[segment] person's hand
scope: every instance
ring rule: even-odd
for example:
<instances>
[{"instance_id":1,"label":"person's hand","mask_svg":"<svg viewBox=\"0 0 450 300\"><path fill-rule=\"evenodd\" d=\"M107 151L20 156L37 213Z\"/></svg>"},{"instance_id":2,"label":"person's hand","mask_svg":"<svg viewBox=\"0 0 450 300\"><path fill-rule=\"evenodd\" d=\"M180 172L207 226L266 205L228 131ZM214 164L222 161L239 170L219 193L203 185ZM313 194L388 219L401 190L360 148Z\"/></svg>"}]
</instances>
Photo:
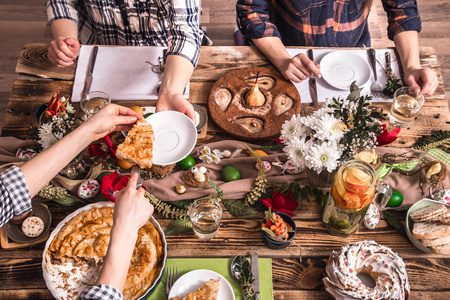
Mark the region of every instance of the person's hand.
<instances>
[{"instance_id":1,"label":"person's hand","mask_svg":"<svg viewBox=\"0 0 450 300\"><path fill-rule=\"evenodd\" d=\"M291 80L294 82L299 83L306 79L310 76L314 75L319 78L321 77L319 64L312 61L304 54L300 53L291 59L287 59L283 60L277 68L287 80Z\"/></svg>"},{"instance_id":2,"label":"person's hand","mask_svg":"<svg viewBox=\"0 0 450 300\"><path fill-rule=\"evenodd\" d=\"M436 72L428 68L410 69L405 70L403 80L404 84L411 87L415 89L420 89L424 96L431 96L435 91L439 83L437 77Z\"/></svg>"},{"instance_id":3,"label":"person's hand","mask_svg":"<svg viewBox=\"0 0 450 300\"><path fill-rule=\"evenodd\" d=\"M75 59L80 53L80 44L77 39L71 38L59 37L52 41L48 50L47 58L50 62L56 66L61 67L65 67L69 66L73 64Z\"/></svg>"},{"instance_id":4,"label":"person's hand","mask_svg":"<svg viewBox=\"0 0 450 300\"><path fill-rule=\"evenodd\" d=\"M114 226L123 230L119 231L124 232L135 233L145 224L154 212L154 207L144 195L146 191L141 187L136 189L138 174L133 174L130 178L126 187L119 192L116 199L114 213Z\"/></svg>"},{"instance_id":5,"label":"person's hand","mask_svg":"<svg viewBox=\"0 0 450 300\"><path fill-rule=\"evenodd\" d=\"M89 119L82 125L88 133L92 135L92 141L95 141L101 138L114 131L126 131L130 130L135 122L139 119L143 119L143 117L129 108L121 106L114 104L108 104Z\"/></svg>"},{"instance_id":6,"label":"person's hand","mask_svg":"<svg viewBox=\"0 0 450 300\"><path fill-rule=\"evenodd\" d=\"M195 116L194 109L191 103L185 99L183 95L179 93L164 93L159 96L156 107L156 112L170 110L178 111L182 113L187 115L195 124L196 120Z\"/></svg>"}]
</instances>

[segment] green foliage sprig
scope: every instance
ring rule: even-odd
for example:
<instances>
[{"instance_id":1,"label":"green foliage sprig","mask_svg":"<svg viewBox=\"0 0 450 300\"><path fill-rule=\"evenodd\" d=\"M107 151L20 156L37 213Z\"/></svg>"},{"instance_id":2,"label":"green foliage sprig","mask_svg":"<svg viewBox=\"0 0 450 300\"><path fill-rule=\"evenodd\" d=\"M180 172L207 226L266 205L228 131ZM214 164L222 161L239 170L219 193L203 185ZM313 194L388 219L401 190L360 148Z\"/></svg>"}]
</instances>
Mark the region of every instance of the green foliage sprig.
<instances>
[{"instance_id":1,"label":"green foliage sprig","mask_svg":"<svg viewBox=\"0 0 450 300\"><path fill-rule=\"evenodd\" d=\"M332 103L327 106L333 109L332 114L337 118L342 120L344 129L346 132L339 142L343 146L344 150L341 158L353 157L359 149L364 148L373 149L376 142L376 135L378 135L381 127L380 119L385 119L388 114L384 114L382 110L380 112L370 109L372 97L367 95L361 96L362 87L361 89L353 82L350 88L350 93L346 99L346 101L342 101L340 98L332 97Z\"/></svg>"},{"instance_id":2,"label":"green foliage sprig","mask_svg":"<svg viewBox=\"0 0 450 300\"><path fill-rule=\"evenodd\" d=\"M246 195L245 199L245 203L248 205L254 205L255 202L259 200L261 196L265 193L267 184L265 169L264 165L260 157L246 144L245 145L250 152L251 153L256 157L257 163L259 167L258 174L255 180L255 187Z\"/></svg>"},{"instance_id":3,"label":"green foliage sprig","mask_svg":"<svg viewBox=\"0 0 450 300\"><path fill-rule=\"evenodd\" d=\"M223 201L223 203L227 210L234 216L242 216L257 215L258 213L252 208L245 203L240 200L229 200L227 201Z\"/></svg>"},{"instance_id":4,"label":"green foliage sprig","mask_svg":"<svg viewBox=\"0 0 450 300\"><path fill-rule=\"evenodd\" d=\"M450 131L436 130L432 130L430 135L427 135L420 137L412 147L414 149L425 151L429 150L433 148L439 148L446 152L450 152Z\"/></svg>"}]
</instances>

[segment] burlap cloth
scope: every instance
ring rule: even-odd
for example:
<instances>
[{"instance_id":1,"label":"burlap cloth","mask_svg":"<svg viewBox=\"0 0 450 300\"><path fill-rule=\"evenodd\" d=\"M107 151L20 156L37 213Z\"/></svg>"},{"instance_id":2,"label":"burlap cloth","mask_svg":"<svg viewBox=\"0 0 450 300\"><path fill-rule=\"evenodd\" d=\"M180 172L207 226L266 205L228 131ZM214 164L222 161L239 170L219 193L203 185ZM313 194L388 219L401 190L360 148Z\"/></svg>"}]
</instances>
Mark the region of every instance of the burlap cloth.
<instances>
[{"instance_id":1,"label":"burlap cloth","mask_svg":"<svg viewBox=\"0 0 450 300\"><path fill-rule=\"evenodd\" d=\"M248 192L254 187L254 179L258 173L255 167L256 159L248 156L244 142L231 140L207 144L211 149L228 150L233 154L231 158L223 158L219 164L209 164L199 161L199 152L204 146L197 146L191 154L195 159L197 167L204 166L208 169L209 178L223 190L225 199L243 199ZM161 179L152 179L144 181L144 186L154 195L164 201L174 201L188 199L193 199L207 195L216 191L212 187L196 188L188 186L183 182L182 177L185 171L177 171ZM423 187L425 196L419 186L420 172L410 176L393 172L387 176L383 181L401 192L404 197L403 205L412 204L425 197L429 197L429 184L425 183ZM33 145L34 141L24 141L11 137L1 137L0 142L0 164L23 161L14 157L19 147L27 148ZM309 184L306 172L294 175L279 175L282 171L280 167L273 166L267 174L268 181L275 184L289 183L293 181L298 182L301 186ZM379 156L386 153L401 154L409 151L408 156L412 159L417 159L422 152L408 148L399 148L381 147L376 150ZM224 182L221 173L222 169L229 164L235 167L241 172L241 179L236 181ZM286 162L286 156L283 152L263 150L270 155L262 157L265 161L282 163ZM175 192L175 185L185 185L187 189L186 193L180 195ZM438 188L450 187L450 181L448 176ZM59 180L59 184L64 186L76 194L77 186L67 186ZM246 143L254 149L258 149L258 145ZM422 182L425 177L425 171L422 169Z\"/></svg>"}]
</instances>

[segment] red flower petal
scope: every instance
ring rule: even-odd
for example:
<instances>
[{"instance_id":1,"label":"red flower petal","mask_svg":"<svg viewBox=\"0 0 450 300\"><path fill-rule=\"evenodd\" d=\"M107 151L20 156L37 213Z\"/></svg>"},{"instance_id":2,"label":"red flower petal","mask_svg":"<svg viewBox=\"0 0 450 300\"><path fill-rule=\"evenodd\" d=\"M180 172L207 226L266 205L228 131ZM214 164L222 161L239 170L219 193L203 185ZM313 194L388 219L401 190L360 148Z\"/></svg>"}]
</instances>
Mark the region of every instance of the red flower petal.
<instances>
[{"instance_id":1,"label":"red flower petal","mask_svg":"<svg viewBox=\"0 0 450 300\"><path fill-rule=\"evenodd\" d=\"M277 191L275 191L272 197L273 201L272 206L273 204L274 209L276 209L276 211L283 208L285 204L285 199L281 193Z\"/></svg>"},{"instance_id":2,"label":"red flower petal","mask_svg":"<svg viewBox=\"0 0 450 300\"><path fill-rule=\"evenodd\" d=\"M377 140L378 146L382 146L393 142L396 140L401 128L396 128L389 132L386 129L387 125L386 124L382 124L381 128L382 130L378 136L377 135Z\"/></svg>"},{"instance_id":3,"label":"red flower petal","mask_svg":"<svg viewBox=\"0 0 450 300\"><path fill-rule=\"evenodd\" d=\"M117 173L112 173L109 175L103 176L101 188L101 193L110 201L115 202L114 192L116 191L115 187L118 183L120 180L120 175Z\"/></svg>"},{"instance_id":4,"label":"red flower petal","mask_svg":"<svg viewBox=\"0 0 450 300\"><path fill-rule=\"evenodd\" d=\"M263 198L265 199L260 199L260 202L265 206L268 208L272 208L272 199L268 198Z\"/></svg>"}]
</instances>

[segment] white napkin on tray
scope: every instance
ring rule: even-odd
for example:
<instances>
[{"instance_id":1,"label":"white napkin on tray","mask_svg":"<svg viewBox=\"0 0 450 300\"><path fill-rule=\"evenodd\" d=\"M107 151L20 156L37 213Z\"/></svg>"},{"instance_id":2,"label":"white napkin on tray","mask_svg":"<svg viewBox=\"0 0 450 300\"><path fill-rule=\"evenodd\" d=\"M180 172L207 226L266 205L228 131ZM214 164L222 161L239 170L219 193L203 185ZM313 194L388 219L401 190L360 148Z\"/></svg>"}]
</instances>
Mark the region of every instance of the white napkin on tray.
<instances>
[{"instance_id":1,"label":"white napkin on tray","mask_svg":"<svg viewBox=\"0 0 450 300\"><path fill-rule=\"evenodd\" d=\"M97 46L99 47L93 72L93 80L90 91L102 91L109 95L112 100L156 100L158 97L157 89L161 83L163 74L152 72L152 65L146 62L158 65L158 58L163 56L163 52L166 47L146 46ZM79 102L83 91L87 68L89 64L90 55L94 45L83 45L79 55L71 100L74 102ZM189 83L185 89L184 97L189 98Z\"/></svg>"},{"instance_id":2,"label":"white napkin on tray","mask_svg":"<svg viewBox=\"0 0 450 300\"><path fill-rule=\"evenodd\" d=\"M370 73L370 78L367 83L359 87L363 87L362 94L367 94L372 96L370 89L370 87L374 81L372 68L368 58L367 49L341 49L313 49L314 58L315 62L320 64L323 57L327 54L334 51L348 51L361 57L369 64L371 75ZM381 63L377 63L377 70L378 82L384 87L387 82L387 76L384 70L385 64L385 53L390 51L391 57L391 67L397 78L401 80L399 67L395 52L393 49L376 49L376 58ZM321 103L325 102L325 99L335 96L347 97L350 91L338 89L332 86L325 81L323 77L316 79L318 102ZM312 103L312 101L309 90L309 80L305 80L300 83L294 83L300 94L302 103ZM288 48L287 51L292 57L300 53L307 55L307 49L300 49ZM392 102L393 98L379 98L373 97L372 102Z\"/></svg>"}]
</instances>

